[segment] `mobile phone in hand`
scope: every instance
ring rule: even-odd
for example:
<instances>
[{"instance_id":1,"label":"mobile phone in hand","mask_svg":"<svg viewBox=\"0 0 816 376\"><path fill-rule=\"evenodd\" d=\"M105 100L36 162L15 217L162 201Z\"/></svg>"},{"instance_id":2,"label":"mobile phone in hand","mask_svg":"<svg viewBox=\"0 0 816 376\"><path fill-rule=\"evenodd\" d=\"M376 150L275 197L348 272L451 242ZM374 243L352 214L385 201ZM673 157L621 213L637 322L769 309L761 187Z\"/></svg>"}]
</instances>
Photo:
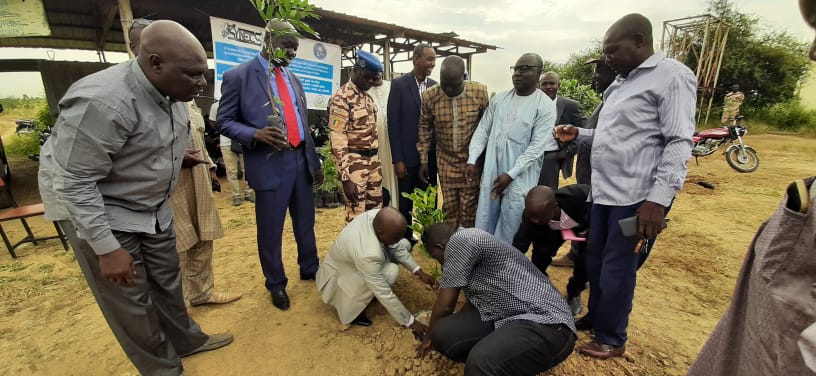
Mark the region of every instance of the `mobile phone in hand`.
<instances>
[{"instance_id":1,"label":"mobile phone in hand","mask_svg":"<svg viewBox=\"0 0 816 376\"><path fill-rule=\"evenodd\" d=\"M636 215L631 217L625 218L618 221L622 234L626 237L634 237L638 235L638 218ZM663 229L665 229L670 219L666 218L663 224Z\"/></svg>"}]
</instances>

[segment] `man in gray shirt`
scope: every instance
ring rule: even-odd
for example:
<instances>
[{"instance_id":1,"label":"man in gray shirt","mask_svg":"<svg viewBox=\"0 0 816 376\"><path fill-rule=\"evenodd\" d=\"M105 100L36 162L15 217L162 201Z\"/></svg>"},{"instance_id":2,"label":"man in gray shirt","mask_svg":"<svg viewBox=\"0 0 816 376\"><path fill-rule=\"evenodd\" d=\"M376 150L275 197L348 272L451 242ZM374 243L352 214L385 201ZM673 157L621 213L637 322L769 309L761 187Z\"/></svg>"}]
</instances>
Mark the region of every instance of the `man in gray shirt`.
<instances>
[{"instance_id":1,"label":"man in gray shirt","mask_svg":"<svg viewBox=\"0 0 816 376\"><path fill-rule=\"evenodd\" d=\"M654 52L651 22L640 14L630 14L615 22L606 33L603 44L605 60L619 75L605 92L603 108L600 112L597 129L580 129L570 126L556 127L556 136L562 141L578 140L591 146L592 186L591 190L590 241L587 253L587 273L590 283L589 314L576 323L578 330L594 328L595 340L578 348L579 353L602 359L623 355L629 314L631 310L640 255L663 229L666 212L684 182L692 146L691 138L695 128L696 78L690 69L678 61ZM637 236L624 237L618 220L637 216Z\"/></svg>"},{"instance_id":2,"label":"man in gray shirt","mask_svg":"<svg viewBox=\"0 0 816 376\"><path fill-rule=\"evenodd\" d=\"M205 335L187 313L183 299L169 197L177 180L180 168L204 162L194 153L185 154L189 129L188 112L181 102L190 100L205 87L206 53L196 37L182 26L172 21L157 21L143 30L139 57L84 78L73 85L59 103L60 113L52 135L43 147L39 178L40 188L48 220L58 220L65 229L81 269L108 323L123 349L140 373L147 375L180 375L183 369L180 357L225 346L233 340L230 334Z\"/></svg>"}]
</instances>

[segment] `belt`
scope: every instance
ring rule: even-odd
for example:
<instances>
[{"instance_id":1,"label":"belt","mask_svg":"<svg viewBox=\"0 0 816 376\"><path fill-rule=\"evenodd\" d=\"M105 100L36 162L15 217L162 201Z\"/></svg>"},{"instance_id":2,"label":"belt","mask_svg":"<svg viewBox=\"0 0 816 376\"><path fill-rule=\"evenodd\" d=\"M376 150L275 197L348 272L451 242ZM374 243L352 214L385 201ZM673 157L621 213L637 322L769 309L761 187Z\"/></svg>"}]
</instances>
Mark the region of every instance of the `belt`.
<instances>
[{"instance_id":1,"label":"belt","mask_svg":"<svg viewBox=\"0 0 816 376\"><path fill-rule=\"evenodd\" d=\"M359 154L360 155L366 157L372 157L377 155L379 150L375 149L370 149L366 150L358 149L349 149L349 153Z\"/></svg>"}]
</instances>

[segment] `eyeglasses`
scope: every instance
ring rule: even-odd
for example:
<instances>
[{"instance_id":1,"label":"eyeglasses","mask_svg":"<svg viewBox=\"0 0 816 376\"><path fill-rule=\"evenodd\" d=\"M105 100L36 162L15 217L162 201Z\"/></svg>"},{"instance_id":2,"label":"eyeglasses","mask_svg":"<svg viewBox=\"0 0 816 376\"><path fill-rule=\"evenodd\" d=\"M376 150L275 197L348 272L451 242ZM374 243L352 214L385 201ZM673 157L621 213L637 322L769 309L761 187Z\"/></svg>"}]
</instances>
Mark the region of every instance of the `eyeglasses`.
<instances>
[{"instance_id":1,"label":"eyeglasses","mask_svg":"<svg viewBox=\"0 0 816 376\"><path fill-rule=\"evenodd\" d=\"M542 66L534 65L518 65L516 66L511 66L510 69L515 72L524 73L525 73L535 68L536 69L542 68Z\"/></svg>"},{"instance_id":2,"label":"eyeglasses","mask_svg":"<svg viewBox=\"0 0 816 376\"><path fill-rule=\"evenodd\" d=\"M134 28L139 27L145 27L151 24L153 21L148 19L142 18L139 18L132 20L129 30L130 33Z\"/></svg>"}]
</instances>

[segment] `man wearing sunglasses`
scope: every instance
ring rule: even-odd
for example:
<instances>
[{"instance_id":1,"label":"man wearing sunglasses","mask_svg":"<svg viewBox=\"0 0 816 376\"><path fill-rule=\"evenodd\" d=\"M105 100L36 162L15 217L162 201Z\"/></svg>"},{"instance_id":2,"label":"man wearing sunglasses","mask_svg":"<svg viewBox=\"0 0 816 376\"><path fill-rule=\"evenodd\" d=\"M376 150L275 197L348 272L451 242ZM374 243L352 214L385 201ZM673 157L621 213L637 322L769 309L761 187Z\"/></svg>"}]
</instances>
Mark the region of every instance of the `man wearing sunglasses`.
<instances>
[{"instance_id":1,"label":"man wearing sunglasses","mask_svg":"<svg viewBox=\"0 0 816 376\"><path fill-rule=\"evenodd\" d=\"M382 184L381 165L378 153L377 107L373 99L367 92L378 80L379 73L383 70L382 64L377 57L360 49L357 53L357 58L350 80L346 83L331 97L328 109L331 145L346 200L346 223L350 223L354 218L368 210L382 206Z\"/></svg>"},{"instance_id":2,"label":"man wearing sunglasses","mask_svg":"<svg viewBox=\"0 0 816 376\"><path fill-rule=\"evenodd\" d=\"M496 95L490 102L470 142L466 172L468 179L478 180L476 162L484 152L485 159L480 189L475 226L492 234L498 239L510 244L521 222L525 196L538 182L544 152L557 150L558 146L552 135L556 114L555 104L546 94L538 89L539 79L542 73L543 61L538 54L529 53L521 56L512 68L513 89Z\"/></svg>"}]
</instances>

